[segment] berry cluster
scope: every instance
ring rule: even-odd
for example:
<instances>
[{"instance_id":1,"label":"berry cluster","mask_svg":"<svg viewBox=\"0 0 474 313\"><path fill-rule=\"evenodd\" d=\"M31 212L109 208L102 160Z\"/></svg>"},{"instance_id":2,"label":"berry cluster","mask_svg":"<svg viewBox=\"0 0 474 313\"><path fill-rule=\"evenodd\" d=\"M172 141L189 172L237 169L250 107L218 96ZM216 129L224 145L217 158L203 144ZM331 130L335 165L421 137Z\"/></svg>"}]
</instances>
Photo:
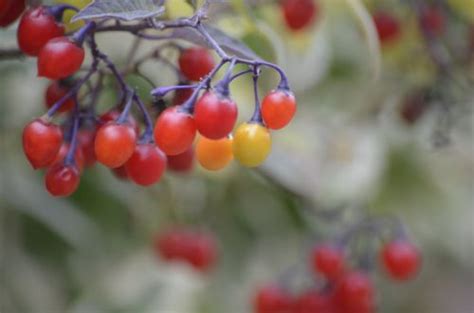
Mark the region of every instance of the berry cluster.
<instances>
[{"instance_id":1,"label":"berry cluster","mask_svg":"<svg viewBox=\"0 0 474 313\"><path fill-rule=\"evenodd\" d=\"M137 34L137 28L160 30L176 27L192 27L207 37L221 59L217 64L208 49L200 47L183 47L173 41L163 47L175 49L179 54L175 65L171 60L159 58L160 50L155 51L149 58L155 58L174 69L179 77L177 86L155 87L152 93L157 104L148 109L135 90L126 83L124 75L108 57L99 48L94 37L94 33L106 31L111 27L104 23L89 22L72 34L65 35L65 28L61 21L65 10L78 10L68 5L31 7L23 14L18 29L18 45L25 54L37 58L38 75L52 80L44 95L48 111L44 116L35 119L23 129L23 145L25 154L34 169L47 168L45 179L46 189L54 196L69 196L77 189L82 171L97 162L111 169L121 178L126 178L141 186L153 185L159 181L167 167L178 172L186 172L192 169L194 157L204 169L215 171L222 169L235 159L245 166L254 167L264 162L270 152L271 146L270 130L278 130L289 124L296 111L296 102L283 71L276 65L260 60L249 60L227 55L200 24L198 16L162 24L114 25L113 29ZM255 101L255 112L249 121L238 126L233 134L238 115L238 107L229 92L231 81L246 74L253 74ZM115 107L102 114L96 112L96 103L102 90L103 79L108 75L112 76L117 83L120 100ZM266 95L261 102L258 96L258 81L262 68L274 69L282 77L278 87ZM83 77L77 77L86 56L85 46L89 46L93 61ZM144 118L137 121L132 115L132 105L137 106ZM214 84L213 79L226 66L224 77ZM234 74L236 64L247 66L246 70ZM164 96L174 91L174 98L168 105ZM63 121L59 126L53 120L56 116ZM87 93L81 93L85 84L89 87ZM141 60L136 63L136 69L145 60Z\"/></svg>"},{"instance_id":2,"label":"berry cluster","mask_svg":"<svg viewBox=\"0 0 474 313\"><path fill-rule=\"evenodd\" d=\"M356 256L347 247L347 240L354 237L353 231L358 231L362 229L355 229L348 233L340 240L333 243L327 243L316 245L310 253L310 267L316 279L316 284L296 294L292 293L286 285L271 284L263 287L257 291L254 300L254 312L259 313L366 313L376 312L376 306L375 287L369 273L368 255ZM391 239L383 243L379 252L379 261L390 278L396 281L405 281L413 278L419 270L421 262L420 254L416 247L403 237L396 239ZM361 264L357 265L348 262L357 258L361 257Z\"/></svg>"},{"instance_id":3,"label":"berry cluster","mask_svg":"<svg viewBox=\"0 0 474 313\"><path fill-rule=\"evenodd\" d=\"M199 231L194 231L183 229L172 229L156 235L154 242L154 249L156 254L164 260L172 262L184 262L190 265L198 271L207 272L215 265L217 258L217 245L214 238L210 234Z\"/></svg>"}]
</instances>

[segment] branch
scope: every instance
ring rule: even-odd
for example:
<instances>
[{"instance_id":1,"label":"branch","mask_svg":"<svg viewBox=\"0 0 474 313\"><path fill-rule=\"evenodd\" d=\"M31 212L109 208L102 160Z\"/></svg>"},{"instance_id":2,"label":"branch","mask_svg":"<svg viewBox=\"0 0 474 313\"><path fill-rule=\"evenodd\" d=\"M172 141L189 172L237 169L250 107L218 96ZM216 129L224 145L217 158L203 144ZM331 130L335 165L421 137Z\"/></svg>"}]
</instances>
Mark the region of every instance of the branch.
<instances>
[{"instance_id":1,"label":"branch","mask_svg":"<svg viewBox=\"0 0 474 313\"><path fill-rule=\"evenodd\" d=\"M0 61L4 60L17 59L21 59L25 57L25 56L19 49L15 48L7 48L3 49L0 49Z\"/></svg>"}]
</instances>

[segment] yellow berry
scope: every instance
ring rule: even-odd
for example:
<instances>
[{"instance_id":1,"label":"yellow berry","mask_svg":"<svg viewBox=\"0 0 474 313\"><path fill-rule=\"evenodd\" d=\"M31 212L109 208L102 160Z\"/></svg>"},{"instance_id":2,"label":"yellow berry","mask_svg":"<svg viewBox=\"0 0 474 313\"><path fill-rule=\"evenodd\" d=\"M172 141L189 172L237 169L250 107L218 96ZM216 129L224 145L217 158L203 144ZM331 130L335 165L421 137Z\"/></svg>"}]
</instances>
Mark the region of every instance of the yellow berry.
<instances>
[{"instance_id":1,"label":"yellow berry","mask_svg":"<svg viewBox=\"0 0 474 313\"><path fill-rule=\"evenodd\" d=\"M257 123L244 123L239 126L235 132L233 148L235 158L243 165L249 167L256 167L263 163L269 155L271 148L271 139L269 131L263 126Z\"/></svg>"}]
</instances>

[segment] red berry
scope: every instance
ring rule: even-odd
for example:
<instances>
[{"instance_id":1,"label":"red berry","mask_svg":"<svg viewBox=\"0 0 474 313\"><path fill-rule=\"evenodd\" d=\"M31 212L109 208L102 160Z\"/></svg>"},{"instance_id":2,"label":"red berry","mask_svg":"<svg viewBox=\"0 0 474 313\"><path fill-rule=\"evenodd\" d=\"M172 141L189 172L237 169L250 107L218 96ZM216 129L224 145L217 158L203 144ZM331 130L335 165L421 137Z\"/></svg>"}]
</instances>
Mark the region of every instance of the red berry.
<instances>
[{"instance_id":1,"label":"red berry","mask_svg":"<svg viewBox=\"0 0 474 313\"><path fill-rule=\"evenodd\" d=\"M211 72L215 66L214 60L212 56L209 51L204 48L198 47L193 47L185 50L181 52L180 56L178 61L180 69L184 76L190 80L194 81L198 81L205 76Z\"/></svg>"},{"instance_id":2,"label":"red berry","mask_svg":"<svg viewBox=\"0 0 474 313\"><path fill-rule=\"evenodd\" d=\"M183 104L183 103L191 97L193 93L193 89L192 88L189 88L185 89L180 89L176 90L172 101L172 105L175 106Z\"/></svg>"},{"instance_id":3,"label":"red berry","mask_svg":"<svg viewBox=\"0 0 474 313\"><path fill-rule=\"evenodd\" d=\"M158 235L155 239L154 244L155 252L159 255L166 260L176 260L183 259L187 251L189 234L185 232L178 230L170 230Z\"/></svg>"},{"instance_id":4,"label":"red berry","mask_svg":"<svg viewBox=\"0 0 474 313\"><path fill-rule=\"evenodd\" d=\"M194 165L194 149L195 148L191 147L184 152L180 154L172 156L167 156L167 165L168 169L173 170L171 171L183 173L189 172L193 169Z\"/></svg>"},{"instance_id":5,"label":"red berry","mask_svg":"<svg viewBox=\"0 0 474 313\"><path fill-rule=\"evenodd\" d=\"M275 90L270 93L263 99L262 104L262 116L266 126L271 129L280 129L288 125L294 116L296 112L296 101L293 93L286 91L279 90Z\"/></svg>"},{"instance_id":6,"label":"red berry","mask_svg":"<svg viewBox=\"0 0 474 313\"><path fill-rule=\"evenodd\" d=\"M23 148L26 156L34 169L36 169L48 166L54 161L56 156L60 149L63 138L62 129L58 126L44 121L40 119L36 119L29 123L23 130Z\"/></svg>"},{"instance_id":7,"label":"red berry","mask_svg":"<svg viewBox=\"0 0 474 313\"><path fill-rule=\"evenodd\" d=\"M216 244L213 238L209 235L202 233L195 233L187 240L190 240L189 244L188 251L186 251L186 259L192 266L198 270L203 271L208 271L215 263L217 256L217 249Z\"/></svg>"},{"instance_id":8,"label":"red berry","mask_svg":"<svg viewBox=\"0 0 474 313\"><path fill-rule=\"evenodd\" d=\"M290 295L286 292L282 290L277 286L270 285L260 289L257 294L254 300L254 313L290 313L292 306L292 300Z\"/></svg>"},{"instance_id":9,"label":"red berry","mask_svg":"<svg viewBox=\"0 0 474 313\"><path fill-rule=\"evenodd\" d=\"M444 14L440 7L434 6L428 6L423 9L421 16L421 24L423 28L431 34L436 35L440 35L445 29L446 19Z\"/></svg>"},{"instance_id":10,"label":"red berry","mask_svg":"<svg viewBox=\"0 0 474 313\"><path fill-rule=\"evenodd\" d=\"M394 16L387 12L379 11L374 14L373 18L376 29L378 33L379 39L381 43L385 43L390 42L398 38L401 32L400 28L400 24L398 20Z\"/></svg>"},{"instance_id":11,"label":"red berry","mask_svg":"<svg viewBox=\"0 0 474 313\"><path fill-rule=\"evenodd\" d=\"M293 313L332 313L331 298L327 295L319 293L315 291L310 291L301 295L296 301L294 308Z\"/></svg>"},{"instance_id":12,"label":"red berry","mask_svg":"<svg viewBox=\"0 0 474 313\"><path fill-rule=\"evenodd\" d=\"M148 186L153 184L159 181L166 167L166 157L160 149L153 144L139 144L135 146L135 151L125 165L125 168L130 179L139 185Z\"/></svg>"},{"instance_id":13,"label":"red berry","mask_svg":"<svg viewBox=\"0 0 474 313\"><path fill-rule=\"evenodd\" d=\"M404 241L394 241L385 245L382 251L381 258L387 272L392 278L401 281L413 278L419 271L421 261L418 249L411 243Z\"/></svg>"},{"instance_id":14,"label":"red berry","mask_svg":"<svg viewBox=\"0 0 474 313\"><path fill-rule=\"evenodd\" d=\"M67 37L52 38L41 50L38 56L38 75L44 77L51 79L58 79L65 78L72 75L80 69L85 57L85 53L83 48L77 45Z\"/></svg>"},{"instance_id":15,"label":"red berry","mask_svg":"<svg viewBox=\"0 0 474 313\"><path fill-rule=\"evenodd\" d=\"M51 108L55 103L65 96L69 91L69 89L64 82L58 81L54 81L47 88L45 97L47 108ZM75 103L73 99L70 98L64 102L59 109L58 112L65 112L69 111L74 108Z\"/></svg>"},{"instance_id":16,"label":"red berry","mask_svg":"<svg viewBox=\"0 0 474 313\"><path fill-rule=\"evenodd\" d=\"M26 54L32 56L37 56L44 45L53 38L63 36L65 31L64 26L56 22L55 17L43 6L29 9L25 12L20 21L17 34L18 43L21 50Z\"/></svg>"},{"instance_id":17,"label":"red berry","mask_svg":"<svg viewBox=\"0 0 474 313\"><path fill-rule=\"evenodd\" d=\"M282 10L285 21L288 27L292 30L297 31L302 29L310 25L316 17L319 11L319 5L313 0L284 0L282 3Z\"/></svg>"},{"instance_id":18,"label":"red berry","mask_svg":"<svg viewBox=\"0 0 474 313\"><path fill-rule=\"evenodd\" d=\"M63 143L53 162L53 164L62 163L60 164L64 163L66 157L68 153L70 148L70 144L68 143ZM74 153L74 159L76 167L79 171L80 174L83 171L85 162L84 157L82 150L78 147L77 147Z\"/></svg>"},{"instance_id":19,"label":"red berry","mask_svg":"<svg viewBox=\"0 0 474 313\"><path fill-rule=\"evenodd\" d=\"M121 113L118 109L113 109L106 112L99 117L101 123L104 124L111 121L115 121L120 117ZM137 137L140 133L140 128L135 118L130 114L127 117L127 123L131 125L135 130L137 134Z\"/></svg>"},{"instance_id":20,"label":"red berry","mask_svg":"<svg viewBox=\"0 0 474 313\"><path fill-rule=\"evenodd\" d=\"M313 269L318 272L323 274L327 279L332 280L336 279L343 273L345 269L344 260L344 251L334 246L328 245L322 245L317 247L313 251L312 257Z\"/></svg>"},{"instance_id":21,"label":"red berry","mask_svg":"<svg viewBox=\"0 0 474 313\"><path fill-rule=\"evenodd\" d=\"M351 272L344 275L336 287L335 294L335 304L342 312L366 313L373 312L375 303L374 296L374 288L370 279L366 274L359 272Z\"/></svg>"},{"instance_id":22,"label":"red berry","mask_svg":"<svg viewBox=\"0 0 474 313\"><path fill-rule=\"evenodd\" d=\"M212 91L210 92L206 92L196 103L194 111L194 118L196 125L196 127L200 134L207 138L217 140L225 137L233 130L238 114L237 104L229 98L220 95Z\"/></svg>"},{"instance_id":23,"label":"red berry","mask_svg":"<svg viewBox=\"0 0 474 313\"><path fill-rule=\"evenodd\" d=\"M95 142L95 153L97 161L111 168L116 168L125 164L130 158L135 150L136 140L136 132L130 124L118 124L114 122L109 122L101 127L97 132Z\"/></svg>"},{"instance_id":24,"label":"red berry","mask_svg":"<svg viewBox=\"0 0 474 313\"><path fill-rule=\"evenodd\" d=\"M2 0L2 4L3 10L0 11L0 27L7 27L17 20L23 12L25 10L26 2L25 0Z\"/></svg>"},{"instance_id":25,"label":"red berry","mask_svg":"<svg viewBox=\"0 0 474 313\"><path fill-rule=\"evenodd\" d=\"M189 113L182 111L182 107L178 106L176 107L171 107L167 109L158 117L154 131L154 139L159 148L167 155L178 155L190 148L194 140L196 133L196 126L193 118Z\"/></svg>"},{"instance_id":26,"label":"red berry","mask_svg":"<svg viewBox=\"0 0 474 313\"><path fill-rule=\"evenodd\" d=\"M62 163L57 163L48 169L45 178L45 182L46 188L51 195L59 197L65 197L70 195L75 192L79 184L80 179L79 174L79 170L75 166L71 165L66 165Z\"/></svg>"},{"instance_id":27,"label":"red berry","mask_svg":"<svg viewBox=\"0 0 474 313\"><path fill-rule=\"evenodd\" d=\"M83 129L78 132L79 149L80 148L81 149L84 157L84 162L86 167L89 167L95 164L96 160L95 151L95 141L96 131L91 129Z\"/></svg>"}]
</instances>

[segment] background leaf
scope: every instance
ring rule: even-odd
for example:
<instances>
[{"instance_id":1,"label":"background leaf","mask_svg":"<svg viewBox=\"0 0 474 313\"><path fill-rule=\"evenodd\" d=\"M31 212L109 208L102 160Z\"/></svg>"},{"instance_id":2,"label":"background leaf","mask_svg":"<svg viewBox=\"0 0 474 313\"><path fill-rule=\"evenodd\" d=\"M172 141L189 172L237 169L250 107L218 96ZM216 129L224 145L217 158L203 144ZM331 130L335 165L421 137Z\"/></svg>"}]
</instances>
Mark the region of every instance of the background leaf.
<instances>
[{"instance_id":1,"label":"background leaf","mask_svg":"<svg viewBox=\"0 0 474 313\"><path fill-rule=\"evenodd\" d=\"M73 21L98 18L114 18L127 21L139 20L158 16L164 13L163 0L96 0L91 4L89 5L77 14L72 20Z\"/></svg>"}]
</instances>

